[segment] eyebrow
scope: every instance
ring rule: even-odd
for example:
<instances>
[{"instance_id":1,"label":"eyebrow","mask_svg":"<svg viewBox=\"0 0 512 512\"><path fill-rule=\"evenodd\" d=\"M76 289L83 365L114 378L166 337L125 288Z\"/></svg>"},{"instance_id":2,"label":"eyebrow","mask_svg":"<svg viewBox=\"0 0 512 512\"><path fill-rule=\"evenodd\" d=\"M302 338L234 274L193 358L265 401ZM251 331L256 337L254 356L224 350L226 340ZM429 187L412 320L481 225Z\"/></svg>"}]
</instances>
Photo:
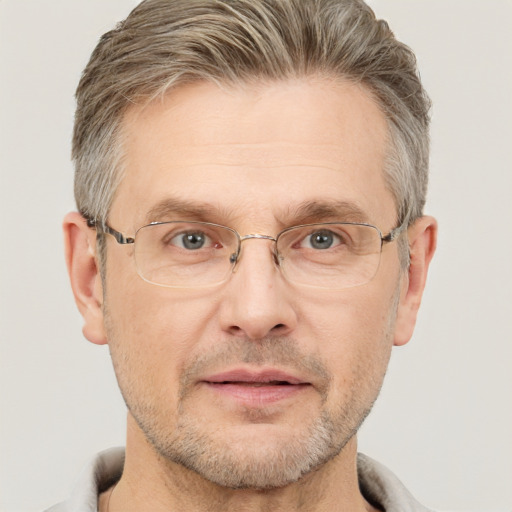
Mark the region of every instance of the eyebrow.
<instances>
[{"instance_id":1,"label":"eyebrow","mask_svg":"<svg viewBox=\"0 0 512 512\"><path fill-rule=\"evenodd\" d=\"M289 206L279 215L278 220L283 227L294 225L331 221L352 222L368 222L368 216L355 202L332 200L308 200L293 206ZM191 220L207 222L215 222L219 219L232 219L241 216L238 208L219 207L205 203L198 203L174 197L169 197L159 202L148 211L145 219L146 223L174 220Z\"/></svg>"},{"instance_id":2,"label":"eyebrow","mask_svg":"<svg viewBox=\"0 0 512 512\"><path fill-rule=\"evenodd\" d=\"M302 224L332 221L357 222L359 223L368 222L368 215L356 203L348 201L326 200L309 200L287 210L286 217L293 219L294 224Z\"/></svg>"},{"instance_id":3,"label":"eyebrow","mask_svg":"<svg viewBox=\"0 0 512 512\"><path fill-rule=\"evenodd\" d=\"M145 219L147 223L169 220L177 220L176 217L180 220L193 220L209 222L215 213L218 213L218 209L210 205L203 203L197 203L190 201L180 199L175 197L170 197L159 202L148 211Z\"/></svg>"}]
</instances>

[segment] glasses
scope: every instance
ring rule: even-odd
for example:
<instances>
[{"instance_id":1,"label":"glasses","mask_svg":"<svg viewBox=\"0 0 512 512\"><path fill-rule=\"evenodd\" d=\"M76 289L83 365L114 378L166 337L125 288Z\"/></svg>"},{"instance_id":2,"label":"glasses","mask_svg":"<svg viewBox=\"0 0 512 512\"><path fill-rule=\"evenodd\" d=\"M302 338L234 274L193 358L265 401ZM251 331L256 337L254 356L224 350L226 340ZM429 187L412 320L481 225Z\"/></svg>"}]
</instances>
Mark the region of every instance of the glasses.
<instances>
[{"instance_id":1,"label":"glasses","mask_svg":"<svg viewBox=\"0 0 512 512\"><path fill-rule=\"evenodd\" d=\"M141 278L150 283L170 288L195 288L212 286L226 281L239 263L241 256L242 243L252 239L273 241L271 253L274 262L288 282L311 287L333 289L343 289L366 284L376 275L380 262L382 248L384 244L394 241L407 226L407 216L403 223L384 236L376 226L363 223L344 223L332 222L300 225L287 228L275 236L256 234L241 235L229 227L207 222L185 221L154 222L138 229L133 237L126 236L104 223L88 219L88 225L101 233L112 235L119 244L133 244L136 267Z\"/></svg>"}]
</instances>

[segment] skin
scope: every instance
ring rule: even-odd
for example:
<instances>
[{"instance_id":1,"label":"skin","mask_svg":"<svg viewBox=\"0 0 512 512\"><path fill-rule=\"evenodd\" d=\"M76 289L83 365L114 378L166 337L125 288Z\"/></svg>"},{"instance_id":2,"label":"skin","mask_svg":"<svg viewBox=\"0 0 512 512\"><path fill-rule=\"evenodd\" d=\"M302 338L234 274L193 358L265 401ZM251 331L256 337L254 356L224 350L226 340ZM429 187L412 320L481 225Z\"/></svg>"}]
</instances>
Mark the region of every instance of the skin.
<instances>
[{"instance_id":1,"label":"skin","mask_svg":"<svg viewBox=\"0 0 512 512\"><path fill-rule=\"evenodd\" d=\"M241 259L230 279L220 285L199 289L170 289L147 283L138 276L130 246L121 246L108 236L105 284L101 282L95 250L95 234L77 213L70 213L64 221L68 266L75 299L84 318L84 334L92 343L109 345L118 381L129 410L125 470L110 499L109 511L176 510L294 511L373 510L359 491L356 468L356 431L378 395L393 345L404 345L411 337L436 239L436 221L423 216L407 231L411 252L410 269L401 270L396 242L384 246L376 278L364 285L339 291L296 286L286 280L272 260L270 241L252 240L244 242ZM184 86L146 106L133 106L124 119L125 175L118 190L108 220L111 227L130 235L149 221L182 218L192 212L158 212L159 218L152 218L151 209L170 198L210 207L199 219L227 225L243 234L260 233L275 236L281 229L304 222L353 220L354 213L343 210L320 219L315 211L306 218L297 219L297 207L304 203L321 204L343 201L357 208L362 219L379 227L384 234L396 226L396 206L383 178L387 128L381 111L363 88L351 84L313 79L222 88L206 83ZM172 460L170 453L192 430L203 442L209 459L218 453L257 475L279 454L301 453L320 417L331 419L331 439L317 465L274 485L232 489L213 478L228 478L232 471L198 472ZM266 369L285 371L305 383L293 394L272 402L263 390L243 399L217 390L206 382L212 374L235 369L256 372ZM100 510L106 510L107 494L100 498Z\"/></svg>"}]
</instances>

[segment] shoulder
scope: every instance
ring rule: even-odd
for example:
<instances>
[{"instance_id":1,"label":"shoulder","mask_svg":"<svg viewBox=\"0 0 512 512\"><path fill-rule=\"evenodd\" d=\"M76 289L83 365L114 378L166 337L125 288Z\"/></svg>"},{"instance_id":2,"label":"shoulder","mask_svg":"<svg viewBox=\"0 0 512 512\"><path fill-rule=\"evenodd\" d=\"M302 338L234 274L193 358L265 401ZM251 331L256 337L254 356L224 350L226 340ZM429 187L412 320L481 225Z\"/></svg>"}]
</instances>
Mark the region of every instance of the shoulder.
<instances>
[{"instance_id":1,"label":"shoulder","mask_svg":"<svg viewBox=\"0 0 512 512\"><path fill-rule=\"evenodd\" d=\"M93 459L89 463L83 470L78 479L73 491L67 500L49 508L44 512L97 512L98 495L118 481L122 473L124 465L124 448L118 447L101 452Z\"/></svg>"},{"instance_id":2,"label":"shoulder","mask_svg":"<svg viewBox=\"0 0 512 512\"><path fill-rule=\"evenodd\" d=\"M380 507L386 512L434 512L427 508L419 503L406 488L400 480L386 467L378 462L363 454L358 454L358 475L361 491L365 498L373 504Z\"/></svg>"}]
</instances>

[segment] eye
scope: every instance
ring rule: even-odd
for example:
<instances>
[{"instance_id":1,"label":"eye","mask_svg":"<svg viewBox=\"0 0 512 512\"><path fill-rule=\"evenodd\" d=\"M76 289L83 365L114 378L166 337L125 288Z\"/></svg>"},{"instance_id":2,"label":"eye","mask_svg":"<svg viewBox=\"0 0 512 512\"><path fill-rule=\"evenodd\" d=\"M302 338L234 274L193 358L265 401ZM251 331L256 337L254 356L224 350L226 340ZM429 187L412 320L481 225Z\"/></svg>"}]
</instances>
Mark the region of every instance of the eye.
<instances>
[{"instance_id":1,"label":"eye","mask_svg":"<svg viewBox=\"0 0 512 512\"><path fill-rule=\"evenodd\" d=\"M188 231L190 232L180 233L172 237L169 241L170 244L187 250L196 250L201 249L207 247L212 247L213 241L204 232L200 231Z\"/></svg>"},{"instance_id":2,"label":"eye","mask_svg":"<svg viewBox=\"0 0 512 512\"><path fill-rule=\"evenodd\" d=\"M338 245L342 243L343 241L341 237L332 231L324 229L308 234L301 242L299 247L304 248L319 250L325 250Z\"/></svg>"}]
</instances>

